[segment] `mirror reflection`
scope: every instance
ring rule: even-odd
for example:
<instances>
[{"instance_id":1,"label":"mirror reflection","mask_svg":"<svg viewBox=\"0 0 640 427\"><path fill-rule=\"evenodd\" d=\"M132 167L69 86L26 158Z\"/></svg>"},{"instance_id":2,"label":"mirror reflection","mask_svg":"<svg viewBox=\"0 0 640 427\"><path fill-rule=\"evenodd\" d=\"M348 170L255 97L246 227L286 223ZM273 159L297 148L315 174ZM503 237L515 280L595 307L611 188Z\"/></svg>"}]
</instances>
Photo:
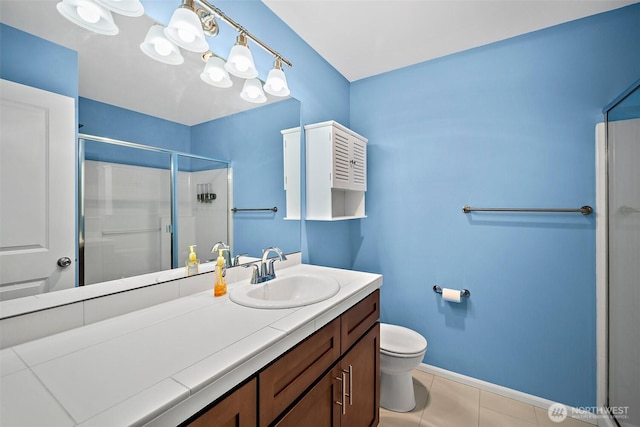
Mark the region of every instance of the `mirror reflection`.
<instances>
[{"instance_id":1,"label":"mirror reflection","mask_svg":"<svg viewBox=\"0 0 640 427\"><path fill-rule=\"evenodd\" d=\"M278 246L286 253L300 251L300 221L287 221L283 180L283 130L300 126L300 105L297 100L268 97L267 103L259 106L242 101L239 95L243 80L232 77L235 85L224 96L222 90L203 83L198 76L203 62L198 55L185 55L185 63L199 64L193 70L161 64L140 53L139 46L152 21L144 16L136 19L116 17L121 34L107 37L90 33L69 23L55 11L56 1L2 1L0 16L4 40L19 49L12 49L13 67L32 68L35 52L59 49L60 45L78 53L75 65L80 75L73 74L74 63L62 70L41 68L39 87L49 91L64 78L66 87L76 87L77 126L80 133L156 147L177 153L177 201L179 224L171 223L170 154L130 148L108 151L100 150L97 141L86 141L85 188L86 228L83 242L87 262L101 261L101 266L82 271L86 284L175 267L184 268L190 246L195 244L201 263L214 258L210 251L216 242L223 241L231 247L230 259L241 254L258 259L265 247ZM61 287L38 284L22 292L11 292L9 298L31 295ZM278 208L278 212L264 211L230 212L231 208ZM203 194L216 194L216 199L198 199ZM173 230L177 237L172 244L167 230ZM136 65L142 59L144 67Z\"/></svg>"}]
</instances>

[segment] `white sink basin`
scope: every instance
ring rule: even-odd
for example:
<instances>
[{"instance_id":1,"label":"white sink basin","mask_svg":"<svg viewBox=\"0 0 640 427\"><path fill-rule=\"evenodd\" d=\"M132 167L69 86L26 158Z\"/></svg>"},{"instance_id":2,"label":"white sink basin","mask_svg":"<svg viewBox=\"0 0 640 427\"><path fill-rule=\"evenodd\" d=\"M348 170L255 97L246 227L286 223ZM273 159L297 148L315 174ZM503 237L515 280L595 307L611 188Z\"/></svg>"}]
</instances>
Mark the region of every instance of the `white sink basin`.
<instances>
[{"instance_id":1,"label":"white sink basin","mask_svg":"<svg viewBox=\"0 0 640 427\"><path fill-rule=\"evenodd\" d=\"M234 302L241 305L254 308L293 308L320 302L333 296L341 289L339 284L334 278L307 274L294 275L279 277L260 284L251 284L241 285L231 290L228 297Z\"/></svg>"}]
</instances>

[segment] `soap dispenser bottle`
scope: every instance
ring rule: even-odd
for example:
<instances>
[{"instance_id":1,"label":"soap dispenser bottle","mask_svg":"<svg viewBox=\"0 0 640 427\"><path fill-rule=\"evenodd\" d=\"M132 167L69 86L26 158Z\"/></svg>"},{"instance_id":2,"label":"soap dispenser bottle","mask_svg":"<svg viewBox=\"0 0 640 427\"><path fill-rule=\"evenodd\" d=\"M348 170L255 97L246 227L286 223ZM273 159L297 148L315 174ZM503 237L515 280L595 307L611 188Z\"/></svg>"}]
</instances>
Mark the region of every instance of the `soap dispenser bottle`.
<instances>
[{"instance_id":1,"label":"soap dispenser bottle","mask_svg":"<svg viewBox=\"0 0 640 427\"><path fill-rule=\"evenodd\" d=\"M225 295L227 292L227 287L225 279L226 271L226 263L225 258L223 254L224 249L219 249L219 255L216 262L214 289L214 295L216 297Z\"/></svg>"},{"instance_id":2,"label":"soap dispenser bottle","mask_svg":"<svg viewBox=\"0 0 640 427\"><path fill-rule=\"evenodd\" d=\"M193 275L198 274L199 270L199 259L197 259L197 256L194 250L195 246L197 245L193 245L189 246L190 249L189 258L186 262L186 275L189 276Z\"/></svg>"}]
</instances>

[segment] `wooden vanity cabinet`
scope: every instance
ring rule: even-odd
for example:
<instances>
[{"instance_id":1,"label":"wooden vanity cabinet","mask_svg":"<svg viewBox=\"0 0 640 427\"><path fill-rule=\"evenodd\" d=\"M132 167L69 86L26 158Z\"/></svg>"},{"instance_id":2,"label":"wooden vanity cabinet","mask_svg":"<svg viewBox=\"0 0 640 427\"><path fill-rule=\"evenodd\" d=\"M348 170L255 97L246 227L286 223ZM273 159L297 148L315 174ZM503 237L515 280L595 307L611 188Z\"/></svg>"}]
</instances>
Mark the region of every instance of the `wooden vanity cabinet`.
<instances>
[{"instance_id":1,"label":"wooden vanity cabinet","mask_svg":"<svg viewBox=\"0 0 640 427\"><path fill-rule=\"evenodd\" d=\"M310 336L263 369L248 382L221 400L190 423L185 423L190 427L219 426L263 426L315 426L369 427L378 425L379 417L380 364L379 290L376 290L357 304Z\"/></svg>"},{"instance_id":2,"label":"wooden vanity cabinet","mask_svg":"<svg viewBox=\"0 0 640 427\"><path fill-rule=\"evenodd\" d=\"M379 421L379 359L379 323L376 323L360 341L344 355L334 367L321 378L319 382L294 405L275 425L279 427L296 427L303 426L326 427L338 426L345 427L370 427L377 426Z\"/></svg>"},{"instance_id":3,"label":"wooden vanity cabinet","mask_svg":"<svg viewBox=\"0 0 640 427\"><path fill-rule=\"evenodd\" d=\"M211 426L222 427L255 427L257 424L257 381L255 377L233 392L211 408L187 425L190 427L207 427Z\"/></svg>"},{"instance_id":4,"label":"wooden vanity cabinet","mask_svg":"<svg viewBox=\"0 0 640 427\"><path fill-rule=\"evenodd\" d=\"M320 377L319 381L292 406L275 424L280 427L289 426L334 426L361 427L377 426L379 419L380 361L379 302L379 291L377 290L315 334L321 334L327 328L334 330L336 321L340 326L340 353L331 369ZM305 364L313 363L315 357L323 356L318 352L313 357L304 352L299 354L296 347L287 355L292 360L305 357ZM272 425L270 420L272 413L263 418L265 405L262 393L259 401L261 426ZM265 386L262 374L259 374L259 390ZM274 365L263 371L268 372Z\"/></svg>"}]
</instances>

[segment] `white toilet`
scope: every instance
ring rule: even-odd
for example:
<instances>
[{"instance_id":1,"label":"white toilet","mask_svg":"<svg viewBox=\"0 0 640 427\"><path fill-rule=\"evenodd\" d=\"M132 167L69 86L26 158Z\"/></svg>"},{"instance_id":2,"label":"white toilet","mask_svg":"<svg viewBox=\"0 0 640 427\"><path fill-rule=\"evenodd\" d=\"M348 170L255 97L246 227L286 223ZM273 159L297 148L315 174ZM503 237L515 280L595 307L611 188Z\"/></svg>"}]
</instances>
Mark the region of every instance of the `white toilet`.
<instances>
[{"instance_id":1,"label":"white toilet","mask_svg":"<svg viewBox=\"0 0 640 427\"><path fill-rule=\"evenodd\" d=\"M408 412L415 408L416 404L411 373L422 361L427 348L427 341L422 335L410 329L400 326L380 323L380 365L381 369L380 404L383 408L398 412Z\"/></svg>"}]
</instances>

